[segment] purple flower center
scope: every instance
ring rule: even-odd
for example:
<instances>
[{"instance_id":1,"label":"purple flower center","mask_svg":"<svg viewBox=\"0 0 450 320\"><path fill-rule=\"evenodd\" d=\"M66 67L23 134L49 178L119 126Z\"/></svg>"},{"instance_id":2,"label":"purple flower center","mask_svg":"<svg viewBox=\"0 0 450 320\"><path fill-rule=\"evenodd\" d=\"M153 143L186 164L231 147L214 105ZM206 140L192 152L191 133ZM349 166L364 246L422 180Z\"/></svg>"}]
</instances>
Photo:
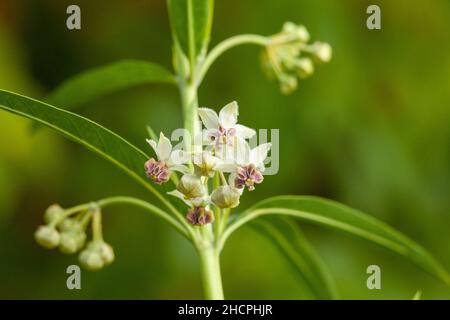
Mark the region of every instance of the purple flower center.
<instances>
[{"instance_id":1,"label":"purple flower center","mask_svg":"<svg viewBox=\"0 0 450 320\"><path fill-rule=\"evenodd\" d=\"M242 167L238 167L237 170L237 175L234 182L235 183L235 187L241 189L247 186L247 187L249 191L253 191L255 188L254 184L260 184L263 180L263 176L259 170L253 164L249 164L249 165Z\"/></svg>"},{"instance_id":2,"label":"purple flower center","mask_svg":"<svg viewBox=\"0 0 450 320\"><path fill-rule=\"evenodd\" d=\"M196 207L189 209L186 216L187 221L192 225L202 226L212 222L213 220L214 222L214 217L211 211L205 209L207 208L204 207Z\"/></svg>"},{"instance_id":3,"label":"purple flower center","mask_svg":"<svg viewBox=\"0 0 450 320\"><path fill-rule=\"evenodd\" d=\"M234 128L227 129L221 126L219 126L218 130L215 131L209 134L209 139L217 145L215 146L219 148L223 145L233 146L233 139L236 135L236 129Z\"/></svg>"},{"instance_id":4,"label":"purple flower center","mask_svg":"<svg viewBox=\"0 0 450 320\"><path fill-rule=\"evenodd\" d=\"M170 178L171 173L168 167L164 161L156 161L155 159L151 158L145 164L145 169L147 177L152 180L157 184L161 184L167 182Z\"/></svg>"}]
</instances>

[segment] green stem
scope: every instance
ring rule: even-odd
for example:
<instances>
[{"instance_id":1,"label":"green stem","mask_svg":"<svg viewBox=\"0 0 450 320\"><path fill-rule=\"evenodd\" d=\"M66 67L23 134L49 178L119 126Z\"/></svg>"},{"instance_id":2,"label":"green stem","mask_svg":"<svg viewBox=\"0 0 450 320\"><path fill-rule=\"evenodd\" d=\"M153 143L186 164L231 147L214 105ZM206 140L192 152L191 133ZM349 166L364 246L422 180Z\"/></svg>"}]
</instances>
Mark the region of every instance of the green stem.
<instances>
[{"instance_id":1,"label":"green stem","mask_svg":"<svg viewBox=\"0 0 450 320\"><path fill-rule=\"evenodd\" d=\"M212 49L205 59L200 69L197 77L197 81L198 85L201 83L208 70L218 57L226 51L236 46L244 44L254 44L259 45L265 47L271 43L271 38L259 35L249 34L243 34L241 35L233 36L221 42Z\"/></svg>"},{"instance_id":2,"label":"green stem","mask_svg":"<svg viewBox=\"0 0 450 320\"><path fill-rule=\"evenodd\" d=\"M204 294L205 298L209 300L222 300L224 299L219 258L219 253L215 248L211 246L212 247L200 248L198 249L201 264L202 284L203 282Z\"/></svg>"},{"instance_id":3,"label":"green stem","mask_svg":"<svg viewBox=\"0 0 450 320\"><path fill-rule=\"evenodd\" d=\"M201 274L204 291L205 299L224 299L223 293L220 266L219 263L219 253L216 248L215 243L215 237L213 229L210 225L200 227L197 237L193 239L200 257L201 267ZM188 134L184 137L185 141L186 151L197 151L193 149L199 128L197 127L198 117L198 96L197 91L199 82L196 80L195 71L197 66L191 66L190 76L188 76L181 71L178 77L179 89L181 98L184 120L184 128ZM178 48L175 48L176 52L175 58L179 60L177 64L181 64L182 55ZM193 230L192 226L188 226L189 231Z\"/></svg>"}]
</instances>

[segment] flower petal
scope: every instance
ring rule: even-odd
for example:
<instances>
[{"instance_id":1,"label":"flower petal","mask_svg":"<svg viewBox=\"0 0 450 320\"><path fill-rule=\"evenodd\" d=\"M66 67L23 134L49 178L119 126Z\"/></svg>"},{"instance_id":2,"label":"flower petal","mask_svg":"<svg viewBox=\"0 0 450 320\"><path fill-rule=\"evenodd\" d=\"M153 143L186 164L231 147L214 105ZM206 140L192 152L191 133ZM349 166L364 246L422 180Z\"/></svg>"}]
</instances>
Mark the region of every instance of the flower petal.
<instances>
[{"instance_id":1,"label":"flower petal","mask_svg":"<svg viewBox=\"0 0 450 320\"><path fill-rule=\"evenodd\" d=\"M172 146L170 141L161 131L160 136L160 137L157 148L157 154L160 160L167 162L169 159L171 154L172 148Z\"/></svg>"},{"instance_id":2,"label":"flower petal","mask_svg":"<svg viewBox=\"0 0 450 320\"><path fill-rule=\"evenodd\" d=\"M253 137L256 133L256 131L255 130L245 126L244 125L236 124L234 128L236 129L236 134L240 137L244 139L248 139Z\"/></svg>"},{"instance_id":3,"label":"flower petal","mask_svg":"<svg viewBox=\"0 0 450 320\"><path fill-rule=\"evenodd\" d=\"M191 206L191 205L190 201L186 199L184 195L182 193L175 189L176 190L174 190L166 193L168 194L176 197L180 199L189 206Z\"/></svg>"},{"instance_id":4,"label":"flower petal","mask_svg":"<svg viewBox=\"0 0 450 320\"><path fill-rule=\"evenodd\" d=\"M219 118L217 114L214 110L207 108L198 108L198 113L204 125L207 129L217 129L219 126Z\"/></svg>"},{"instance_id":5,"label":"flower petal","mask_svg":"<svg viewBox=\"0 0 450 320\"><path fill-rule=\"evenodd\" d=\"M169 167L172 171L176 171L180 172L184 174L189 173L189 171L190 171L188 167L184 165L173 165Z\"/></svg>"},{"instance_id":6,"label":"flower petal","mask_svg":"<svg viewBox=\"0 0 450 320\"><path fill-rule=\"evenodd\" d=\"M261 166L266 158L271 147L271 143L265 143L258 146L250 151L250 157L249 162L253 164L257 167L261 167Z\"/></svg>"},{"instance_id":7,"label":"flower petal","mask_svg":"<svg viewBox=\"0 0 450 320\"><path fill-rule=\"evenodd\" d=\"M237 164L241 165L245 165L249 163L250 163L250 148L246 140L243 139L239 137L236 137L235 143L234 154L234 158Z\"/></svg>"},{"instance_id":8,"label":"flower petal","mask_svg":"<svg viewBox=\"0 0 450 320\"><path fill-rule=\"evenodd\" d=\"M238 112L238 105L236 101L233 101L222 108L219 113L219 123L225 128L230 128L234 126L237 122Z\"/></svg>"},{"instance_id":9,"label":"flower petal","mask_svg":"<svg viewBox=\"0 0 450 320\"><path fill-rule=\"evenodd\" d=\"M191 154L182 150L177 149L172 151L168 160L167 163L168 166L181 165L186 163L190 161L191 159Z\"/></svg>"},{"instance_id":10,"label":"flower petal","mask_svg":"<svg viewBox=\"0 0 450 320\"><path fill-rule=\"evenodd\" d=\"M151 139L146 139L146 141L153 149L156 154L158 153L157 148L157 142Z\"/></svg>"},{"instance_id":11,"label":"flower petal","mask_svg":"<svg viewBox=\"0 0 450 320\"><path fill-rule=\"evenodd\" d=\"M217 163L214 167L214 170L217 171L228 173L231 173L236 171L236 167L237 167L236 163L228 161L223 161L225 162L221 162Z\"/></svg>"}]
</instances>

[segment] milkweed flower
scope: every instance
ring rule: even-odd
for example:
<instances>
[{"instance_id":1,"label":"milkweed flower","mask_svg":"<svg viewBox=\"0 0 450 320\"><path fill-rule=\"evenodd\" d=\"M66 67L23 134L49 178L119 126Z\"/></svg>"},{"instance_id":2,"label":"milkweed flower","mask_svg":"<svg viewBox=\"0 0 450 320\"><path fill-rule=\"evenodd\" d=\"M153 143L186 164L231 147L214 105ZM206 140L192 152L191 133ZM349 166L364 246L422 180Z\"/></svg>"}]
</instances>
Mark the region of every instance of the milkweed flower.
<instances>
[{"instance_id":1,"label":"milkweed flower","mask_svg":"<svg viewBox=\"0 0 450 320\"><path fill-rule=\"evenodd\" d=\"M236 188L242 190L246 185L249 191L253 191L255 188L255 184L260 184L263 180L263 173L265 169L264 162L271 147L271 143L265 143L258 146L251 150L248 142L242 139L237 139L235 154L235 158L229 160L218 166L218 169L227 172L231 173L229 180Z\"/></svg>"},{"instance_id":2,"label":"milkweed flower","mask_svg":"<svg viewBox=\"0 0 450 320\"><path fill-rule=\"evenodd\" d=\"M160 132L160 137L158 142L151 139L146 140L156 153L157 159L151 158L144 165L147 177L154 181L157 184L161 184L166 182L170 179L171 171L188 172L188 168L184 164L188 162L190 158L189 154L186 153L181 150L173 150L170 140L161 133Z\"/></svg>"},{"instance_id":3,"label":"milkweed flower","mask_svg":"<svg viewBox=\"0 0 450 320\"><path fill-rule=\"evenodd\" d=\"M238 104L234 101L233 101L222 108L218 115L214 110L207 108L199 108L198 112L202 122L206 128L205 135L206 141L215 146L216 150L222 150L223 146L233 147L236 136L245 139L253 137L256 133L256 131L241 124L237 124L238 110Z\"/></svg>"}]
</instances>

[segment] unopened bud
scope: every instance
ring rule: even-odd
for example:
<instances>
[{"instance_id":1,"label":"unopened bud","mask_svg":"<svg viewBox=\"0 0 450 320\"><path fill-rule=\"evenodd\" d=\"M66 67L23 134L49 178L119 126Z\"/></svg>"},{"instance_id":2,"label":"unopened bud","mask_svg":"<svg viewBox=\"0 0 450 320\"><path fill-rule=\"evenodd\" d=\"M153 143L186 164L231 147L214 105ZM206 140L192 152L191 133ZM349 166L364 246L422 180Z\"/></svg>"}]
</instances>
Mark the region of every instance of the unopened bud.
<instances>
[{"instance_id":1,"label":"unopened bud","mask_svg":"<svg viewBox=\"0 0 450 320\"><path fill-rule=\"evenodd\" d=\"M59 229L63 232L78 232L82 231L82 227L80 223L80 222L73 218L66 218L58 225Z\"/></svg>"},{"instance_id":2,"label":"unopened bud","mask_svg":"<svg viewBox=\"0 0 450 320\"><path fill-rule=\"evenodd\" d=\"M301 58L296 61L295 69L297 73L300 78L306 78L310 76L314 73L314 66L312 61L308 58Z\"/></svg>"},{"instance_id":3,"label":"unopened bud","mask_svg":"<svg viewBox=\"0 0 450 320\"><path fill-rule=\"evenodd\" d=\"M182 177L176 188L180 192L186 197L186 199L200 198L204 196L206 191L204 186L200 178L194 175L190 174L186 174L182 176Z\"/></svg>"},{"instance_id":4,"label":"unopened bud","mask_svg":"<svg viewBox=\"0 0 450 320\"><path fill-rule=\"evenodd\" d=\"M80 253L79 258L80 263L87 269L93 271L99 270L100 269L104 267L104 261L99 250L95 250L90 248L87 248Z\"/></svg>"},{"instance_id":5,"label":"unopened bud","mask_svg":"<svg viewBox=\"0 0 450 320\"><path fill-rule=\"evenodd\" d=\"M279 79L280 83L280 88L282 93L285 94L289 94L296 90L298 85L298 82L296 77L292 75L283 74Z\"/></svg>"},{"instance_id":6,"label":"unopened bud","mask_svg":"<svg viewBox=\"0 0 450 320\"><path fill-rule=\"evenodd\" d=\"M286 33L290 34L295 35L298 40L302 42L308 42L310 38L310 35L305 26L301 25L296 25L295 23L291 22L286 22L283 26L283 32Z\"/></svg>"},{"instance_id":7,"label":"unopened bud","mask_svg":"<svg viewBox=\"0 0 450 320\"><path fill-rule=\"evenodd\" d=\"M54 204L47 208L44 215L44 220L47 224L57 220L61 218L62 217L64 213L64 209L57 204Z\"/></svg>"},{"instance_id":8,"label":"unopened bud","mask_svg":"<svg viewBox=\"0 0 450 320\"><path fill-rule=\"evenodd\" d=\"M212 192L211 196L211 200L217 207L222 208L233 208L239 205L239 201L241 193L236 188L229 186L221 186Z\"/></svg>"},{"instance_id":9,"label":"unopened bud","mask_svg":"<svg viewBox=\"0 0 450 320\"><path fill-rule=\"evenodd\" d=\"M49 249L52 249L58 246L60 241L60 235L58 231L53 227L47 226L39 226L34 235L37 242L42 246Z\"/></svg>"},{"instance_id":10,"label":"unopened bud","mask_svg":"<svg viewBox=\"0 0 450 320\"><path fill-rule=\"evenodd\" d=\"M100 248L101 256L105 265L105 266L110 264L114 261L115 257L114 251L112 247L108 244L104 242L103 241Z\"/></svg>"},{"instance_id":11,"label":"unopened bud","mask_svg":"<svg viewBox=\"0 0 450 320\"><path fill-rule=\"evenodd\" d=\"M62 253L68 254L72 254L76 252L81 248L82 248L85 242L86 236L87 235L83 232L62 232L61 235L59 248Z\"/></svg>"},{"instance_id":12,"label":"unopened bud","mask_svg":"<svg viewBox=\"0 0 450 320\"><path fill-rule=\"evenodd\" d=\"M327 43L321 42L317 42L313 44L314 48L314 55L316 59L320 62L325 63L330 61L332 57L332 50L331 46Z\"/></svg>"}]
</instances>

